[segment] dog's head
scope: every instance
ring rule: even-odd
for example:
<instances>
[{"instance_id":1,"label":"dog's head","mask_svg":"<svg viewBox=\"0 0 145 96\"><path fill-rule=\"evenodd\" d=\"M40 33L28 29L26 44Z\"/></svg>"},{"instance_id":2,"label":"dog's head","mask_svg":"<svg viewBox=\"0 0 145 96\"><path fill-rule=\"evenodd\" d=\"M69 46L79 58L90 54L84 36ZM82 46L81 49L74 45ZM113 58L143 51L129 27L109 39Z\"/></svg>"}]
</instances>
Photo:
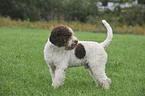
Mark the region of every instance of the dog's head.
<instances>
[{"instance_id":1,"label":"dog's head","mask_svg":"<svg viewBox=\"0 0 145 96\"><path fill-rule=\"evenodd\" d=\"M55 27L51 32L50 38L49 38L51 43L55 45L56 46L61 47L65 47L66 50L70 50L74 48L75 48L76 44L77 46L78 39L75 37L73 32L72 29L66 26L62 25Z\"/></svg>"}]
</instances>

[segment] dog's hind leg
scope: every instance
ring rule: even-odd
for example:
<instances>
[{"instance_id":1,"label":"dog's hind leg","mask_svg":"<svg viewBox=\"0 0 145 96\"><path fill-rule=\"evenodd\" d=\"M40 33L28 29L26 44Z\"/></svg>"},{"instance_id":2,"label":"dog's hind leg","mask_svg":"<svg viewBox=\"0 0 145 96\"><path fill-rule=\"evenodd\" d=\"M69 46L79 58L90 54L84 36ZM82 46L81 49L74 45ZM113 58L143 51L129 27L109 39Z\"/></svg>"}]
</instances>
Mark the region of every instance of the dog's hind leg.
<instances>
[{"instance_id":1,"label":"dog's hind leg","mask_svg":"<svg viewBox=\"0 0 145 96\"><path fill-rule=\"evenodd\" d=\"M92 71L89 67L88 70L90 74L95 81L96 83L96 87L100 86L99 85L98 79L97 81L95 77L96 76L94 76Z\"/></svg>"},{"instance_id":2,"label":"dog's hind leg","mask_svg":"<svg viewBox=\"0 0 145 96\"><path fill-rule=\"evenodd\" d=\"M105 66L98 66L91 64L90 65L90 69L95 80L95 81L99 81L96 83L100 83L98 84L101 85L103 84L103 86L105 89L109 89L109 86L111 82L111 79L106 76L105 70Z\"/></svg>"}]
</instances>

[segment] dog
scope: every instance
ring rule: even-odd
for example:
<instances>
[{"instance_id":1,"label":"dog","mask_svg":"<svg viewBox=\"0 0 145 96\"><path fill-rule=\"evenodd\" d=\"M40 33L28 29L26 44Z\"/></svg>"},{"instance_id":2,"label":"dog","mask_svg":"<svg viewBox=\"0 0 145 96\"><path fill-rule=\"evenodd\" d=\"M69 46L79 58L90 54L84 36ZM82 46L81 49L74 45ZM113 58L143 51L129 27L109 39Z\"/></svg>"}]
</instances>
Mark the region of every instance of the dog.
<instances>
[{"instance_id":1,"label":"dog","mask_svg":"<svg viewBox=\"0 0 145 96\"><path fill-rule=\"evenodd\" d=\"M107 61L107 53L105 52L105 48L108 46L111 41L113 37L113 34L112 29L108 23L104 20L102 20L102 22L105 26L106 27L108 32L106 33L108 34L106 39L104 42L100 43L95 42L91 41L78 41L78 40L75 36L73 31L70 27L62 25L56 27L52 30L47 42L44 48L44 58L46 62L48 65L52 79L52 86L54 86L54 88L57 88L63 85L64 84L65 76L66 69L71 67L78 66L84 66L84 68L88 69L91 76L92 76L96 83L96 86L102 85L105 89L109 89L110 83L111 83L111 79L106 76L105 69L105 65Z\"/></svg>"}]
</instances>

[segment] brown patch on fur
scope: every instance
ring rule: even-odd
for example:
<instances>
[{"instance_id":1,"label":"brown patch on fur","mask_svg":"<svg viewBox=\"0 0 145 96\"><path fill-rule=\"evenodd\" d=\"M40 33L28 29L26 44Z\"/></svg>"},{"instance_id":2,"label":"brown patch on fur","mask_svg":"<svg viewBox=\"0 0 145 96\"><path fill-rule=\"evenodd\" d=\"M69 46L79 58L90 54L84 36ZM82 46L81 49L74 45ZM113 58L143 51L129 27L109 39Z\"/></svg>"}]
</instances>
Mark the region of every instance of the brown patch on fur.
<instances>
[{"instance_id":1,"label":"brown patch on fur","mask_svg":"<svg viewBox=\"0 0 145 96\"><path fill-rule=\"evenodd\" d=\"M55 45L60 47L65 46L66 46L69 40L72 35L72 33L68 28L67 26L61 25L56 27L51 31L50 40L50 42Z\"/></svg>"},{"instance_id":2,"label":"brown patch on fur","mask_svg":"<svg viewBox=\"0 0 145 96\"><path fill-rule=\"evenodd\" d=\"M75 51L75 56L80 59L84 58L86 54L86 52L84 46L80 43L79 43L76 48Z\"/></svg>"}]
</instances>

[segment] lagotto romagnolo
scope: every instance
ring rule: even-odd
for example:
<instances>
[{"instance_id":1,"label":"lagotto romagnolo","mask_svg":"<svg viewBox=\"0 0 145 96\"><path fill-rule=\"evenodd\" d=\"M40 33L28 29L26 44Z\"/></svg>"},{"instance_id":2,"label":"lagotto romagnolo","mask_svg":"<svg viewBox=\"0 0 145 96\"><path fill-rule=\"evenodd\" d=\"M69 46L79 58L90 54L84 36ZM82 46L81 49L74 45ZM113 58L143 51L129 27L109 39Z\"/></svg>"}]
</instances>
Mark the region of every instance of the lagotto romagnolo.
<instances>
[{"instance_id":1,"label":"lagotto romagnolo","mask_svg":"<svg viewBox=\"0 0 145 96\"><path fill-rule=\"evenodd\" d=\"M108 46L111 41L113 37L113 34L112 29L108 23L104 20L102 20L102 22L105 26L106 27L108 32L106 33L108 34L106 40L101 43L99 43L91 41L78 41L78 40L75 36L73 31L70 27L62 25L56 27L52 30L44 49L44 56L45 60L48 65L52 79L52 86L54 86L54 88L57 88L63 85L64 84L65 76L66 69L71 67L78 66L84 66L84 68L88 69L88 70L95 81L97 86L103 85L103 87L108 90L111 82L111 79L106 76L105 69L105 65L107 61L107 53L105 52L105 48Z\"/></svg>"}]
</instances>

